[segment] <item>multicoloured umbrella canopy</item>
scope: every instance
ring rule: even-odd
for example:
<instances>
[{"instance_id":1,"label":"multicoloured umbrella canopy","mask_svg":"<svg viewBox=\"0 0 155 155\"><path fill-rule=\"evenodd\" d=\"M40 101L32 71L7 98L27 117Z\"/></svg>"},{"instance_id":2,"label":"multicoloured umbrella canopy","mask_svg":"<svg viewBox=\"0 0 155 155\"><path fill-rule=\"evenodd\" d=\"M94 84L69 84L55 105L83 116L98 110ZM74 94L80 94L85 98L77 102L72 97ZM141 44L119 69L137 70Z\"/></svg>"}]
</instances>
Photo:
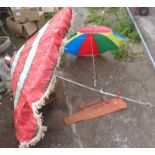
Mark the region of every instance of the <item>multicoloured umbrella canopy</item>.
<instances>
[{"instance_id":1,"label":"multicoloured umbrella canopy","mask_svg":"<svg viewBox=\"0 0 155 155\"><path fill-rule=\"evenodd\" d=\"M69 28L71 23L72 16L72 12L71 8L63 8L46 24L20 48L16 55L12 58L11 63L12 90L13 95L14 99L14 117L16 133L17 138L20 143L20 146L27 147L27 146L36 144L43 136L46 129L42 124L42 120L41 115L38 111L44 104L45 100L54 89L55 84L56 80L55 73L56 68L59 62L59 58L61 57L61 52L60 48L63 43L63 39Z\"/></svg>"},{"instance_id":2,"label":"multicoloured umbrella canopy","mask_svg":"<svg viewBox=\"0 0 155 155\"><path fill-rule=\"evenodd\" d=\"M80 29L79 28L79 32L74 33L70 39L67 42L64 49L65 53L69 53L74 55L77 56L92 55L90 54L98 55L110 50L115 50L119 48L126 38L125 38L114 32L110 28L102 26L97 26L93 27L84 27Z\"/></svg>"}]
</instances>

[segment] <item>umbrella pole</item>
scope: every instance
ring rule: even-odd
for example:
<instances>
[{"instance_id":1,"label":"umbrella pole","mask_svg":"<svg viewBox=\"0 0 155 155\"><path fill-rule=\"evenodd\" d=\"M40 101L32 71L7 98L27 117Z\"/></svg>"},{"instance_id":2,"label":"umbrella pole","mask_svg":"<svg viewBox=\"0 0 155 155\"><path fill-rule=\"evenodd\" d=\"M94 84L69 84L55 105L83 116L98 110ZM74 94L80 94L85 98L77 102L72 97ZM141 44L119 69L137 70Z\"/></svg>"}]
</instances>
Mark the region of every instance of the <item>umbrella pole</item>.
<instances>
[{"instance_id":1,"label":"umbrella pole","mask_svg":"<svg viewBox=\"0 0 155 155\"><path fill-rule=\"evenodd\" d=\"M96 87L96 76L95 63L93 51L92 41L92 37L90 38L91 40L91 47L92 53L93 67L93 77L94 83L94 87Z\"/></svg>"},{"instance_id":2,"label":"umbrella pole","mask_svg":"<svg viewBox=\"0 0 155 155\"><path fill-rule=\"evenodd\" d=\"M56 77L65 81L69 82L73 84L75 84L84 88L97 92L108 96L117 97L117 95L107 92L106 92L101 89L100 90L98 89L93 88L82 84L71 80L58 75L56 75ZM155 109L155 106L154 106L148 102L149 103L147 103L140 101L128 98L129 97L120 96L119 97L128 101L129 101L139 104L146 106L154 107Z\"/></svg>"}]
</instances>

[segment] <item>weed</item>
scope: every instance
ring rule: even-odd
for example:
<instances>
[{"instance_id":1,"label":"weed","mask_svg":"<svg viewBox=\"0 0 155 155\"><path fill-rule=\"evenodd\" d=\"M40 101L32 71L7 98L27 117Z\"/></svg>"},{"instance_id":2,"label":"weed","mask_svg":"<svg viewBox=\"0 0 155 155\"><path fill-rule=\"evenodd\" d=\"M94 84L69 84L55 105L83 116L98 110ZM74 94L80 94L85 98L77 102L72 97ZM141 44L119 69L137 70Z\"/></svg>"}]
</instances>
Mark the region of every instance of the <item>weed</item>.
<instances>
[{"instance_id":1,"label":"weed","mask_svg":"<svg viewBox=\"0 0 155 155\"><path fill-rule=\"evenodd\" d=\"M50 12L51 13L47 13L43 14L45 15L46 22L50 20L53 16L54 14Z\"/></svg>"},{"instance_id":2,"label":"weed","mask_svg":"<svg viewBox=\"0 0 155 155\"><path fill-rule=\"evenodd\" d=\"M132 31L134 27L133 22L128 18L126 19L121 19L115 24L113 28L114 30L115 31L121 34L122 35L128 36L129 33L132 32Z\"/></svg>"},{"instance_id":3,"label":"weed","mask_svg":"<svg viewBox=\"0 0 155 155\"><path fill-rule=\"evenodd\" d=\"M136 43L140 42L141 39L140 38L139 34L136 32L132 32L128 34L128 38L132 41L130 42Z\"/></svg>"},{"instance_id":4,"label":"weed","mask_svg":"<svg viewBox=\"0 0 155 155\"><path fill-rule=\"evenodd\" d=\"M121 34L121 35L126 37L130 39L130 41L134 43L139 42L140 42L140 38L138 33L134 31L134 26L132 21L130 21L132 20L128 18L126 19L120 19L120 20L116 25L115 24L113 28L114 30L115 31Z\"/></svg>"},{"instance_id":5,"label":"weed","mask_svg":"<svg viewBox=\"0 0 155 155\"><path fill-rule=\"evenodd\" d=\"M140 38L138 33L134 31L134 25L132 21L127 15L127 11L123 8L112 8L116 15L117 15L118 21L113 27L113 30L121 34L121 35L126 37L130 39L130 41L134 43L139 42L140 42Z\"/></svg>"},{"instance_id":6,"label":"weed","mask_svg":"<svg viewBox=\"0 0 155 155\"><path fill-rule=\"evenodd\" d=\"M112 51L112 53L113 59L118 60L126 60L128 56L128 53L126 45L125 44L121 46L118 50Z\"/></svg>"},{"instance_id":7,"label":"weed","mask_svg":"<svg viewBox=\"0 0 155 155\"><path fill-rule=\"evenodd\" d=\"M60 66L62 68L66 67L65 66L66 58L66 53L63 53L61 57Z\"/></svg>"}]
</instances>

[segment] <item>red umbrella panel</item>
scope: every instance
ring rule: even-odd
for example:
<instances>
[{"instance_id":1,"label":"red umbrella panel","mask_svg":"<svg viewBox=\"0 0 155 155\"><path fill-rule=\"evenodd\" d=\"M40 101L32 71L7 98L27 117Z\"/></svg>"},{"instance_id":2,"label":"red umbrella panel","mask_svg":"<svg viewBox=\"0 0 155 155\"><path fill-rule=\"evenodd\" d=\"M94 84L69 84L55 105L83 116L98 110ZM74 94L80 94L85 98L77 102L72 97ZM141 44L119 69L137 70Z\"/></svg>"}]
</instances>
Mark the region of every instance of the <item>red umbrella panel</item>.
<instances>
[{"instance_id":1,"label":"red umbrella panel","mask_svg":"<svg viewBox=\"0 0 155 155\"><path fill-rule=\"evenodd\" d=\"M36 144L44 135L44 131L46 131L46 127L42 125L41 114L38 113L38 109L44 105L45 100L54 89L55 83L56 82L55 73L56 67L61 56L60 48L62 44L63 39L69 28L71 23L72 16L72 12L71 8L63 8L39 31L26 42L19 50L12 60L11 70L12 82L12 90L14 98L14 119L15 123L16 135L21 147L27 147Z\"/></svg>"}]
</instances>

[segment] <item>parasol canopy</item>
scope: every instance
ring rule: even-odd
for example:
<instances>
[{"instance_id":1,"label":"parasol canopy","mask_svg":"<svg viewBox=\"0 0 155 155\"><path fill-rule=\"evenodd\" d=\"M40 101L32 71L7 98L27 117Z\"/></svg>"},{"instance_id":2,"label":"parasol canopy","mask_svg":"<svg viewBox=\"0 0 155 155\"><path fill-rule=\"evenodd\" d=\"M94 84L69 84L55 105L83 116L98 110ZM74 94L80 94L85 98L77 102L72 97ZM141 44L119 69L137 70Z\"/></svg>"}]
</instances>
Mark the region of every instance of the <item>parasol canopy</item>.
<instances>
[{"instance_id":1,"label":"parasol canopy","mask_svg":"<svg viewBox=\"0 0 155 155\"><path fill-rule=\"evenodd\" d=\"M38 109L44 105L45 100L54 89L55 83L56 82L55 73L56 68L59 62L59 58L61 57L61 51L60 49L63 44L63 39L68 30L69 29L72 17L72 12L71 8L63 8L37 33L33 36L23 45L12 59L11 62L12 89L14 99L14 121L16 131L16 135L21 147L27 147L35 144L44 136L44 132L47 129L42 124L41 114L39 114Z\"/></svg>"},{"instance_id":2,"label":"parasol canopy","mask_svg":"<svg viewBox=\"0 0 155 155\"><path fill-rule=\"evenodd\" d=\"M80 28L78 32L75 32L67 42L65 45L64 52L67 53L72 54L76 56L94 55L98 55L110 50L115 50L119 48L126 38L125 38L114 32L110 28L103 26L92 26L90 27L86 27Z\"/></svg>"}]
</instances>

